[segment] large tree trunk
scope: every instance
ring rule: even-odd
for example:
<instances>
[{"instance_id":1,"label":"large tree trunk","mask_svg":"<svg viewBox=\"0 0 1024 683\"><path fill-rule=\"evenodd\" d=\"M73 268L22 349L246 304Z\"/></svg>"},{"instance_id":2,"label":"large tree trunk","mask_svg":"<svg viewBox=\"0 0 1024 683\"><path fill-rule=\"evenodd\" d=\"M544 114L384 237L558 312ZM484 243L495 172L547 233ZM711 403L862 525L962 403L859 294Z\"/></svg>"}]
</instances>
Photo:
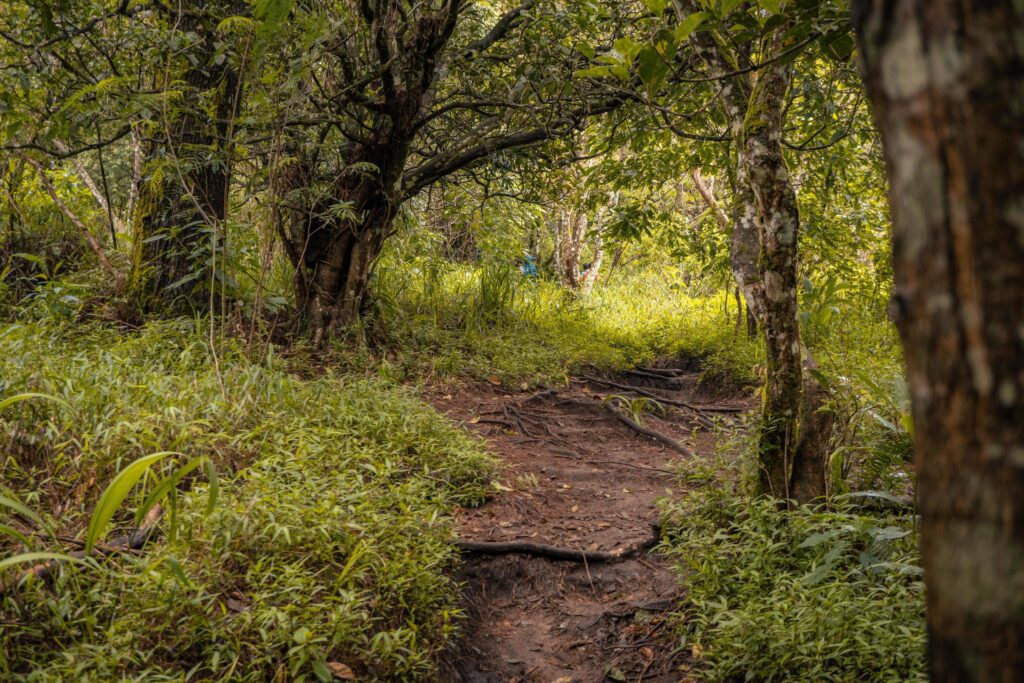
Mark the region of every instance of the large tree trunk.
<instances>
[{"instance_id":1,"label":"large tree trunk","mask_svg":"<svg viewBox=\"0 0 1024 683\"><path fill-rule=\"evenodd\" d=\"M886 150L892 214L895 281L894 314L902 336L912 397L922 553L927 591L930 669L933 681L1018 681L1024 668L1024 157L1024 11L1020 4L941 0L859 1L855 13L866 81Z\"/></svg>"},{"instance_id":2,"label":"large tree trunk","mask_svg":"<svg viewBox=\"0 0 1024 683\"><path fill-rule=\"evenodd\" d=\"M762 493L786 497L790 496L789 475L796 447L801 409L802 368L797 306L797 251L799 224L796 196L784 161L781 140L783 103L791 75L789 64L776 64L759 73L744 121L743 142L739 157L741 171L749 180L758 208L761 248L759 270L764 296L764 335L766 347L767 376L759 441L760 472L759 486Z\"/></svg>"},{"instance_id":3,"label":"large tree trunk","mask_svg":"<svg viewBox=\"0 0 1024 683\"><path fill-rule=\"evenodd\" d=\"M283 246L294 268L293 281L298 312L303 325L317 346L357 320L368 289L370 274L387 237L391 233L397 210L401 203L396 188L404 161L406 147L386 140L371 147L358 147L351 150L350 167L334 180L327 192L307 205L303 203L291 206L287 219L279 224ZM276 181L285 191L310 188L314 183L314 171L306 160L287 164ZM372 166L376 171L365 174L360 166Z\"/></svg>"},{"instance_id":4,"label":"large tree trunk","mask_svg":"<svg viewBox=\"0 0 1024 683\"><path fill-rule=\"evenodd\" d=\"M133 283L147 307L203 310L209 300L203 294L211 279L211 251L215 242L213 232L225 217L231 170L227 153L229 123L237 113L240 97L238 76L226 59L216 64L216 24L226 13L221 11L211 12L208 5L192 1L176 17L181 32L193 34L198 40L189 55L189 65L182 76L185 86L183 100L173 104L152 134L147 152L146 175L140 189L134 217L134 244Z\"/></svg>"}]
</instances>

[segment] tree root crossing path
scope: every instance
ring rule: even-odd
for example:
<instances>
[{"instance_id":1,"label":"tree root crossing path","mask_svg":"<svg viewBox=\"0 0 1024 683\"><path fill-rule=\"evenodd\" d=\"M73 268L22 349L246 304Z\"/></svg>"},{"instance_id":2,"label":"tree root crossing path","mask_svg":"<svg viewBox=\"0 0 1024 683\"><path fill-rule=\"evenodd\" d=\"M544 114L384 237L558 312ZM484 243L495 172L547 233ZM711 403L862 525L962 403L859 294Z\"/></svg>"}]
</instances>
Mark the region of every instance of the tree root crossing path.
<instances>
[{"instance_id":1,"label":"tree root crossing path","mask_svg":"<svg viewBox=\"0 0 1024 683\"><path fill-rule=\"evenodd\" d=\"M613 681L674 682L699 679L691 661L675 650L668 618L683 588L655 549L658 540L657 499L668 494L684 495L672 468L679 460L713 453L716 423L726 424L748 406L736 399L699 390L696 372L683 370L647 368L616 378L580 376L563 389L516 393L489 386L429 391L428 398L441 410L481 435L504 463L495 498L482 507L458 511L458 544L465 557L459 573L468 617L462 641L445 661L442 680L455 682L556 683Z\"/></svg>"}]
</instances>

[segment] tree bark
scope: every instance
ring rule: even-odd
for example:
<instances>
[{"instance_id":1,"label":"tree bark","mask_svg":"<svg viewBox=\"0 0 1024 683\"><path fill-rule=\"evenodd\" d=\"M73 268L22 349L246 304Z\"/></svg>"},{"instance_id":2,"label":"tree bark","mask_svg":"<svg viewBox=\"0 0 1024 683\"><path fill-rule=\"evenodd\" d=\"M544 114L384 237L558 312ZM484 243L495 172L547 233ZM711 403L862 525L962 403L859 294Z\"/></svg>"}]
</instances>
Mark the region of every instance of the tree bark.
<instances>
[{"instance_id":1,"label":"tree bark","mask_svg":"<svg viewBox=\"0 0 1024 683\"><path fill-rule=\"evenodd\" d=\"M180 32L193 34L197 40L182 78L185 84L183 100L166 113L162 129L156 131L148 146L146 166L149 177L141 185L134 215L134 236L133 283L148 308L205 310L209 300L202 295L211 280L211 252L216 238L212 233L225 217L231 171L226 149L229 122L236 114L240 103L238 75L225 59L219 65L215 61L216 24L224 12L210 10L209 4L193 1L187 4L176 18ZM213 115L209 113L206 100L213 100Z\"/></svg>"},{"instance_id":2,"label":"tree bark","mask_svg":"<svg viewBox=\"0 0 1024 683\"><path fill-rule=\"evenodd\" d=\"M796 196L783 156L781 137L783 118L782 107L791 77L791 65L780 63L767 68L759 74L745 117L739 160L743 175L749 180L759 215L761 252L759 262L759 273L764 295L763 325L766 348L767 376L759 441L760 472L759 486L762 493L785 497L790 497L789 474L796 448L801 408L802 376L801 348L797 310L797 254L799 219Z\"/></svg>"},{"instance_id":3,"label":"tree bark","mask_svg":"<svg viewBox=\"0 0 1024 683\"><path fill-rule=\"evenodd\" d=\"M903 339L913 410L922 558L927 586L929 664L933 681L1018 681L1024 668L1024 157L1024 47L1024 11L1018 3L982 3L971 0L859 0L853 13L863 57L862 67L885 148L893 224L895 286L892 310Z\"/></svg>"},{"instance_id":4,"label":"tree bark","mask_svg":"<svg viewBox=\"0 0 1024 683\"><path fill-rule=\"evenodd\" d=\"M756 197L748 177L748 172L741 160L736 169L732 229L732 235L730 241L730 264L733 276L746 302L749 315L754 322L755 335L757 325L765 319L764 290L758 265L761 249L761 237ZM741 147L742 142L737 139L737 148Z\"/></svg>"},{"instance_id":5,"label":"tree bark","mask_svg":"<svg viewBox=\"0 0 1024 683\"><path fill-rule=\"evenodd\" d=\"M799 424L799 438L794 452L790 488L790 498L799 503L807 503L823 499L828 494L827 481L827 463L831 450L831 440L835 423L835 414L827 405L829 394L813 377L805 377L803 391L803 404Z\"/></svg>"},{"instance_id":6,"label":"tree bark","mask_svg":"<svg viewBox=\"0 0 1024 683\"><path fill-rule=\"evenodd\" d=\"M355 150L351 168L359 168L360 163L373 166L377 171L365 173L353 169L343 172L326 194L306 206L293 207L287 220L280 223L282 243L294 269L293 278L297 308L302 322L317 345L357 320L367 291L371 270L392 227L399 201L396 196L394 172L381 157L391 146L386 143L372 149ZM295 163L286 167L280 185L288 189L307 188L311 185L310 164ZM404 164L404 157L394 163Z\"/></svg>"}]
</instances>

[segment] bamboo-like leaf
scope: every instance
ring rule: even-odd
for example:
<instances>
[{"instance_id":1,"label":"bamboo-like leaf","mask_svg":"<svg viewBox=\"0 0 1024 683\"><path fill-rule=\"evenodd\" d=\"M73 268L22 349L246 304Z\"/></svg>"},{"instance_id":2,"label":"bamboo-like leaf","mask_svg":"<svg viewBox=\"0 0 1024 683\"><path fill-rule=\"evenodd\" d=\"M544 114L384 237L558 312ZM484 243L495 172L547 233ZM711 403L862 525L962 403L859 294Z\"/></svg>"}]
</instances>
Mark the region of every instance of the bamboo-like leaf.
<instances>
[{"instance_id":1,"label":"bamboo-like leaf","mask_svg":"<svg viewBox=\"0 0 1024 683\"><path fill-rule=\"evenodd\" d=\"M149 469L152 465L169 456L181 454L176 452L164 451L144 456L136 460L119 472L104 491L90 520L86 537L86 554L90 553L118 508L129 494L139 480Z\"/></svg>"},{"instance_id":2,"label":"bamboo-like leaf","mask_svg":"<svg viewBox=\"0 0 1024 683\"><path fill-rule=\"evenodd\" d=\"M69 555L58 553L40 551L18 554L0 561L0 573L10 567L20 564L47 561L66 561L81 562L82 559L73 557Z\"/></svg>"},{"instance_id":3,"label":"bamboo-like leaf","mask_svg":"<svg viewBox=\"0 0 1024 683\"><path fill-rule=\"evenodd\" d=\"M36 398L47 400L57 403L68 408L72 407L65 401L57 397L46 394L28 392L30 393L23 393L10 396L0 402L0 411L16 403Z\"/></svg>"},{"instance_id":4,"label":"bamboo-like leaf","mask_svg":"<svg viewBox=\"0 0 1024 683\"><path fill-rule=\"evenodd\" d=\"M4 495L0 494L0 506L8 507L20 515L30 520L41 528L45 528L46 526L42 518L18 500L11 495Z\"/></svg>"}]
</instances>

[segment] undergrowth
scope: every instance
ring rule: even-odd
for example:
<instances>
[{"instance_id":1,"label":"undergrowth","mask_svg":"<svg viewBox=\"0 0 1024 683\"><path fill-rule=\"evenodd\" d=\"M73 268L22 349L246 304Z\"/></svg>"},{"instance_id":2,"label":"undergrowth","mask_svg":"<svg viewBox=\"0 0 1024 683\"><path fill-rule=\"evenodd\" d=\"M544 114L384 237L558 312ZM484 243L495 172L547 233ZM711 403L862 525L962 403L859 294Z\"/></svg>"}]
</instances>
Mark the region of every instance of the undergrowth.
<instances>
[{"instance_id":1,"label":"undergrowth","mask_svg":"<svg viewBox=\"0 0 1024 683\"><path fill-rule=\"evenodd\" d=\"M22 392L40 392L64 401L22 401L1 414L4 459L1 486L27 504L67 543L81 538L86 518L99 493L121 467L147 452L169 450L210 458L220 473L220 501L208 516L206 484L196 477L164 521L162 538L140 555L64 566L53 584L31 578L0 596L0 676L5 680L327 680L348 668L370 680L430 679L437 655L457 629L456 587L446 573L453 559L450 512L454 504L474 504L484 497L494 466L479 442L451 425L407 391L390 383L339 375L326 368L317 379L301 380L270 350L254 362L231 339L218 344L214 356L195 322L152 323L132 334L92 325L73 328L42 322L17 323L0 332L0 397ZM40 531L5 507L1 515L30 539ZM132 527L130 508L115 517L117 526ZM30 550L52 550L51 542L41 536ZM8 541L3 554L25 550Z\"/></svg>"},{"instance_id":2,"label":"undergrowth","mask_svg":"<svg viewBox=\"0 0 1024 683\"><path fill-rule=\"evenodd\" d=\"M469 266L427 258L397 266L385 264L379 269L374 291L376 312L370 323L385 351L385 369L401 377L424 376L434 380L453 381L462 376L526 387L565 381L568 374L591 370L618 371L662 359L702 358L705 371L722 380L740 383L749 380L761 354L757 342L733 333L734 304L730 310L722 294L677 282L669 270L631 273L601 284L588 296L579 296L548 280L522 277L510 264L497 263Z\"/></svg>"},{"instance_id":3,"label":"undergrowth","mask_svg":"<svg viewBox=\"0 0 1024 683\"><path fill-rule=\"evenodd\" d=\"M698 487L684 498L664 502L664 531L660 549L672 562L687 587L675 619L680 645L698 664L703 681L926 681L925 663L924 589L918 560L916 534L911 515L867 514L845 506L840 498L830 510L806 506L790 511L780 510L776 500L745 497L723 463L696 463L683 473L688 483Z\"/></svg>"}]
</instances>

